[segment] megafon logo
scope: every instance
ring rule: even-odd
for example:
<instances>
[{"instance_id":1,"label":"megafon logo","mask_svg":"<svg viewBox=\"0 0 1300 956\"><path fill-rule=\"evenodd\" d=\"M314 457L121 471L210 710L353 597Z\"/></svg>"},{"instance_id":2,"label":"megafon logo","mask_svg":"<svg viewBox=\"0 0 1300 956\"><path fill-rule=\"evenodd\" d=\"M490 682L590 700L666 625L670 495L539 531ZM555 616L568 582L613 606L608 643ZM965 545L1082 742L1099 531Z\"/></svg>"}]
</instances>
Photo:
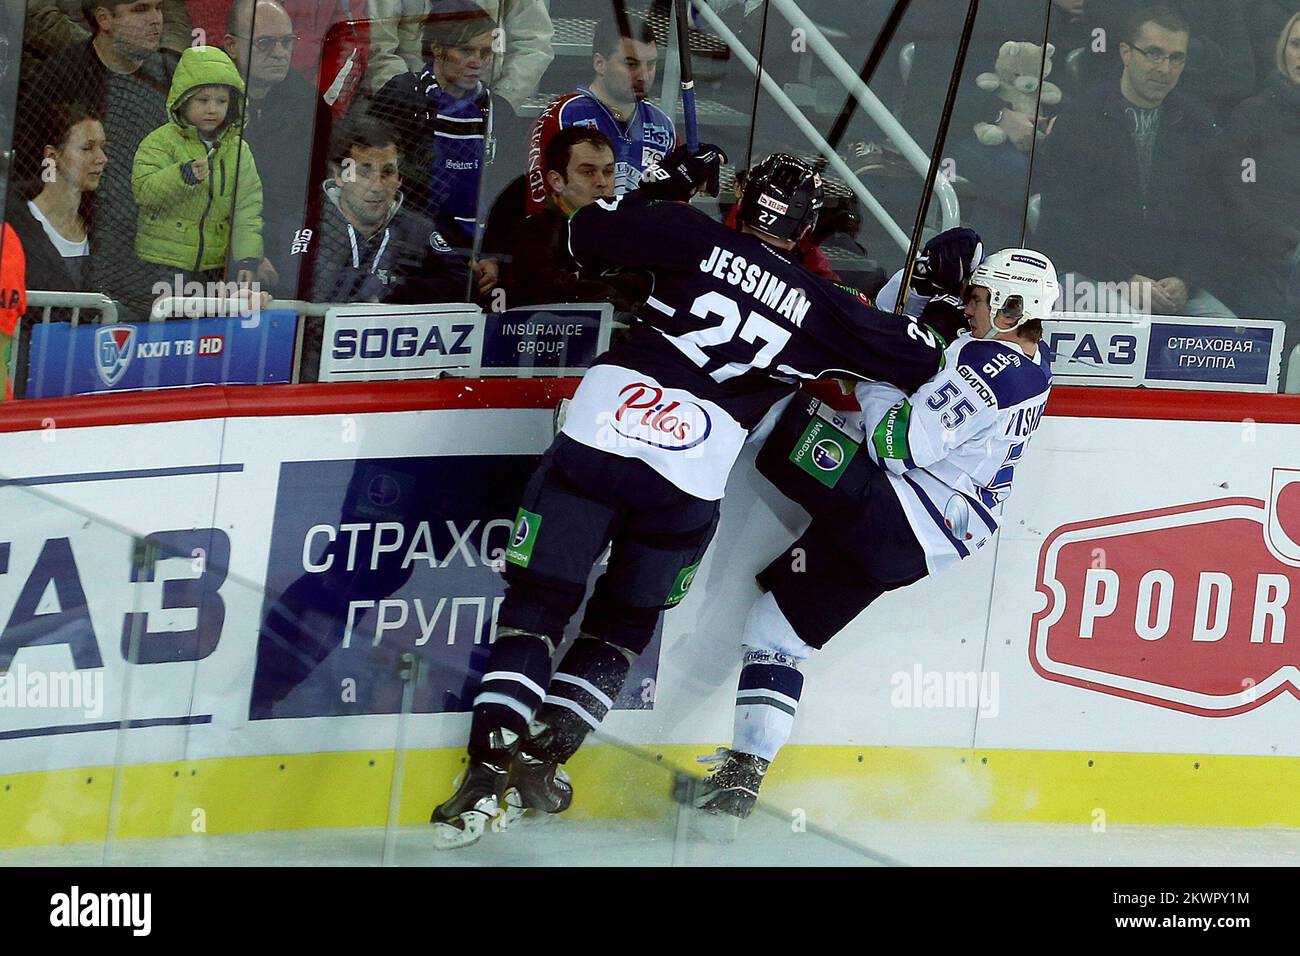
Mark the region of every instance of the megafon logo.
<instances>
[{"instance_id":1,"label":"megafon logo","mask_svg":"<svg viewBox=\"0 0 1300 956\"><path fill-rule=\"evenodd\" d=\"M1285 645L1289 601L1293 619L1300 611L1292 595L1300 595L1300 469L1274 469L1269 499L1229 498L1069 524L1051 533L1040 553L1037 588L1047 605L1033 616L1029 653L1033 667L1043 678L1201 716L1229 716L1250 711L1284 692L1300 698L1300 677L1295 644Z\"/></svg>"},{"instance_id":2,"label":"megafon logo","mask_svg":"<svg viewBox=\"0 0 1300 956\"><path fill-rule=\"evenodd\" d=\"M636 382L621 389L617 395L623 401L613 415L613 428L620 436L668 450L678 451L690 449L707 439L712 429L711 419L707 411L697 403L664 399L663 389L643 382Z\"/></svg>"}]
</instances>

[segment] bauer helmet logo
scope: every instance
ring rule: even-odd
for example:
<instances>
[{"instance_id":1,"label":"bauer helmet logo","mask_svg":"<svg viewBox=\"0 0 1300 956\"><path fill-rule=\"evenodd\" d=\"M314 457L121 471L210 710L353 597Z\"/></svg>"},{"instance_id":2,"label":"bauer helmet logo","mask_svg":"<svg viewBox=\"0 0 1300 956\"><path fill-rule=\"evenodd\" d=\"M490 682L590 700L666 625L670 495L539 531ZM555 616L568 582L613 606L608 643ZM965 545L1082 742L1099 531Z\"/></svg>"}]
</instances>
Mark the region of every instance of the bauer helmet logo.
<instances>
[{"instance_id":1,"label":"bauer helmet logo","mask_svg":"<svg viewBox=\"0 0 1300 956\"><path fill-rule=\"evenodd\" d=\"M789 207L787 203L775 199L764 193L759 196L758 201L758 205L771 210L779 214L784 215L788 213Z\"/></svg>"},{"instance_id":2,"label":"bauer helmet logo","mask_svg":"<svg viewBox=\"0 0 1300 956\"><path fill-rule=\"evenodd\" d=\"M814 445L811 456L814 464L819 468L825 471L833 471L837 469L843 464L845 456L843 448L834 439L824 439Z\"/></svg>"}]
</instances>

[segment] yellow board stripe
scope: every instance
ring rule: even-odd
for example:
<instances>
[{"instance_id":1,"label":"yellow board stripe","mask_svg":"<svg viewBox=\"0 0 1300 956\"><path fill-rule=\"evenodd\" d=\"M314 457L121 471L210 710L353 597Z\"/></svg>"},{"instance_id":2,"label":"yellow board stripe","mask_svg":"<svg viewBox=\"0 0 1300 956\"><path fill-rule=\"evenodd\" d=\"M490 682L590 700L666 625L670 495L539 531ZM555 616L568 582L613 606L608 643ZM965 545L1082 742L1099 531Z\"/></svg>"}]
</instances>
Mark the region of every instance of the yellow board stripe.
<instances>
[{"instance_id":1,"label":"yellow board stripe","mask_svg":"<svg viewBox=\"0 0 1300 956\"><path fill-rule=\"evenodd\" d=\"M1300 826L1300 795L1293 783L1300 773L1300 758L890 747L804 746L785 747L763 787L763 799L770 809L802 812L831 826L846 817L946 821L1078 823L1137 824L1223 826ZM0 775L0 847L38 846L115 839L384 825L389 819L396 755L390 751L220 758L129 766ZM599 744L586 747L568 766L575 785L574 818L656 819L676 812L670 796L675 774L702 775L695 758L713 749L703 745L675 745L639 750ZM394 823L407 826L426 822L433 806L451 793L451 781L462 765L463 751L448 748L403 753L402 786Z\"/></svg>"}]
</instances>

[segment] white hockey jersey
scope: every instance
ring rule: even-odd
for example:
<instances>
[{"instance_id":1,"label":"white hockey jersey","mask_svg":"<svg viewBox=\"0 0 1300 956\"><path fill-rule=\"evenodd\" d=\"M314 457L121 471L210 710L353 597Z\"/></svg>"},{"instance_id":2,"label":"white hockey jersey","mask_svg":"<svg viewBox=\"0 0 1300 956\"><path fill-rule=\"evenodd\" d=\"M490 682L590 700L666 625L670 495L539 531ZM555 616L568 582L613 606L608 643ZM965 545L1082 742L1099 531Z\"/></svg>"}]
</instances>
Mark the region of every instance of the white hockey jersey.
<instances>
[{"instance_id":1,"label":"white hockey jersey","mask_svg":"<svg viewBox=\"0 0 1300 956\"><path fill-rule=\"evenodd\" d=\"M885 470L915 535L924 548L931 575L985 546L995 533L1021 457L1043 413L1051 389L1050 354L1041 342L1032 358L1016 345L1005 341L976 339L964 332L945 351L944 369L910 396L888 383L861 382L854 391L864 413L865 444L873 461Z\"/></svg>"}]
</instances>

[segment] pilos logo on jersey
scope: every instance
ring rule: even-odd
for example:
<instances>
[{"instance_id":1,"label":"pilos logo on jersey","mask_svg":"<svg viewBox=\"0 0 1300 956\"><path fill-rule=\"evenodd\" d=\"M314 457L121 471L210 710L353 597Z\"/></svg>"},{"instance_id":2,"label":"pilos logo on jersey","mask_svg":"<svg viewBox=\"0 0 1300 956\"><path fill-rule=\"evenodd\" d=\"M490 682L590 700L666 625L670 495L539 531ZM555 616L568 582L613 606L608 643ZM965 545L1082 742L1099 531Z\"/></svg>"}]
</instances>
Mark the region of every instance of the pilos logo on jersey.
<instances>
[{"instance_id":1,"label":"pilos logo on jersey","mask_svg":"<svg viewBox=\"0 0 1300 956\"><path fill-rule=\"evenodd\" d=\"M853 437L847 430L849 426L845 419L835 414L824 404L819 404L816 414L803 432L790 453L789 460L829 488L835 487L860 449L861 440Z\"/></svg>"},{"instance_id":2,"label":"pilos logo on jersey","mask_svg":"<svg viewBox=\"0 0 1300 956\"><path fill-rule=\"evenodd\" d=\"M1029 649L1032 667L1047 679L1201 716L1229 716L1250 711L1284 692L1300 698L1300 676L1295 641L1287 645L1288 601L1300 591L1300 468L1273 469L1268 499L1233 497L1073 523L1054 530L1041 548L1037 587L1043 606L1033 617ZM1296 631L1293 601L1290 630Z\"/></svg>"},{"instance_id":3,"label":"pilos logo on jersey","mask_svg":"<svg viewBox=\"0 0 1300 956\"><path fill-rule=\"evenodd\" d=\"M674 451L686 451L699 445L708 438L712 430L712 422L708 411L696 402L666 399L662 388L643 382L635 382L621 389L617 394L621 403L613 413L608 423L611 430L622 438Z\"/></svg>"}]
</instances>

